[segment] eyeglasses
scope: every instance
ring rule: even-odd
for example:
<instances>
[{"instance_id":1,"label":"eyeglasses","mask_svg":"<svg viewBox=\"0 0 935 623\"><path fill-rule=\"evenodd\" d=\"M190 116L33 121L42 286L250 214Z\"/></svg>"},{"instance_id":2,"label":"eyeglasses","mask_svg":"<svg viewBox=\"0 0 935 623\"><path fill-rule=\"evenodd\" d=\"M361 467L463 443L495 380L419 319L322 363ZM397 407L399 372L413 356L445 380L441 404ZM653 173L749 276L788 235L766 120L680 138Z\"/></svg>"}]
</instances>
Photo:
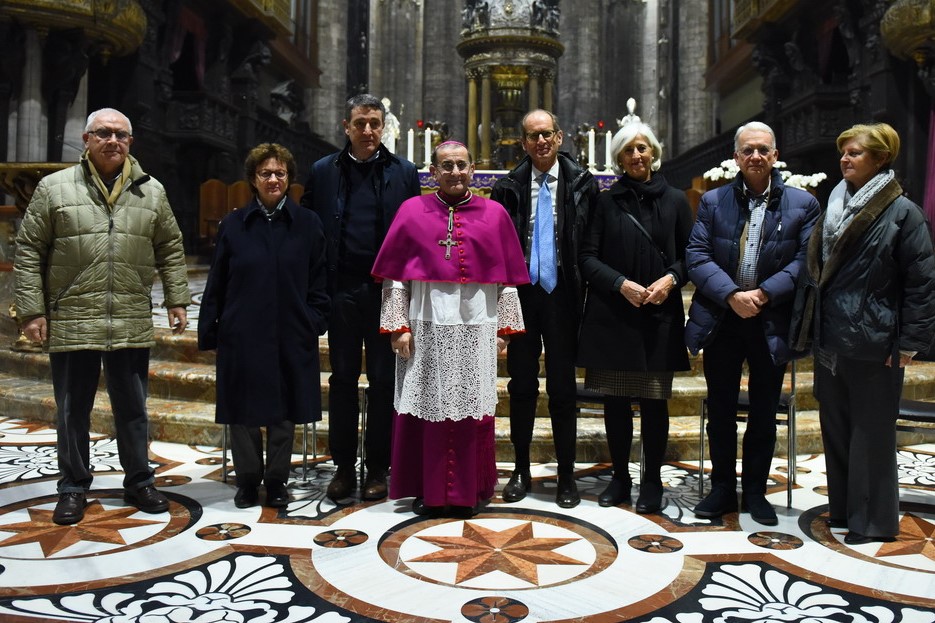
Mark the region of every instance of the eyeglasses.
<instances>
[{"instance_id":1,"label":"eyeglasses","mask_svg":"<svg viewBox=\"0 0 935 623\"><path fill-rule=\"evenodd\" d=\"M553 130L542 130L544 131L529 132L525 133L525 138L529 141L533 142L537 142L541 136L544 140L549 141L558 133Z\"/></svg>"},{"instance_id":2,"label":"eyeglasses","mask_svg":"<svg viewBox=\"0 0 935 623\"><path fill-rule=\"evenodd\" d=\"M766 157L773 151L772 148L763 145L757 147L747 146L737 152L745 158L749 158L752 157L754 153L759 153L759 156Z\"/></svg>"},{"instance_id":3,"label":"eyeglasses","mask_svg":"<svg viewBox=\"0 0 935 623\"><path fill-rule=\"evenodd\" d=\"M457 169L460 171L466 171L470 168L470 163L462 160L455 162L447 160L439 163L438 167L446 172L450 173Z\"/></svg>"},{"instance_id":4,"label":"eyeglasses","mask_svg":"<svg viewBox=\"0 0 935 623\"><path fill-rule=\"evenodd\" d=\"M261 170L256 174L261 180L266 181L273 177L280 180L285 180L288 176L288 172L284 170L275 171L273 170Z\"/></svg>"},{"instance_id":5,"label":"eyeglasses","mask_svg":"<svg viewBox=\"0 0 935 623\"><path fill-rule=\"evenodd\" d=\"M118 142L127 142L132 135L128 132L123 130L113 130L106 128L101 128L89 132L100 140L104 141L108 140L113 136Z\"/></svg>"}]
</instances>

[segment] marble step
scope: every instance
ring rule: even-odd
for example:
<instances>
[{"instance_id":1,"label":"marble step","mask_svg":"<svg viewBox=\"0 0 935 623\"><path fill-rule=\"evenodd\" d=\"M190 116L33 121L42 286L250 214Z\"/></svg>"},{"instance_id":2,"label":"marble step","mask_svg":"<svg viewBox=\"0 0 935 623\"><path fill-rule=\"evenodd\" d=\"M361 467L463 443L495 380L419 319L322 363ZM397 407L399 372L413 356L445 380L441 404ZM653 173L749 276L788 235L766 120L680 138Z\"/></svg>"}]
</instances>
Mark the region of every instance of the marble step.
<instances>
[{"instance_id":1,"label":"marble step","mask_svg":"<svg viewBox=\"0 0 935 623\"><path fill-rule=\"evenodd\" d=\"M175 360L153 358L150 363L149 378L149 395L154 398L179 401L196 401L214 404L216 372L214 364L181 357ZM673 381L673 398L669 401L670 415L675 416L693 416L698 414L700 401L706 394L706 386L702 375L679 375ZM29 378L50 380L50 372L47 355L37 352L29 353L17 352L4 347L0 352L0 362L4 370ZM796 378L799 408L804 409L817 408L811 394L812 376L811 372L799 372ZM507 389L508 378L501 376L497 380L499 400L496 415L506 417L509 413L509 403ZM540 378L540 395L536 414L541 417L548 417L548 405L544 378ZM322 372L319 379L323 401L323 409L328 409L328 372ZM932 387L927 389L935 396L935 379L932 379ZM786 374L787 391L791 384L791 375ZM365 374L361 380L366 383ZM929 376L935 377L935 372Z\"/></svg>"},{"instance_id":2,"label":"marble step","mask_svg":"<svg viewBox=\"0 0 935 623\"><path fill-rule=\"evenodd\" d=\"M214 405L210 402L168 399L150 396L148 403L151 438L163 441L217 447L221 445L221 426L214 422ZM47 379L12 374L5 369L0 374L0 416L19 418L54 426L56 415L52 386ZM610 462L600 410L585 409L580 412L577 424L578 435L577 454L578 462ZM697 413L689 416L671 417L667 460L693 462L698 460L700 423ZM816 411L798 411L797 426L798 454L821 453L821 442ZM537 462L555 462L549 418L537 418L530 457ZM102 388L97 395L91 417L91 430L108 435L114 435L113 419L107 394ZM514 458L509 436L509 418L497 417L495 430L498 461L511 462ZM315 426L316 435L309 426L308 452L327 453L328 416L325 412L322 421ZM784 426L778 426L776 455L786 456L787 434ZM632 460L639 461L639 440L640 422L638 416L635 420L635 439L631 455ZM297 434L294 452L301 453L301 435Z\"/></svg>"}]
</instances>

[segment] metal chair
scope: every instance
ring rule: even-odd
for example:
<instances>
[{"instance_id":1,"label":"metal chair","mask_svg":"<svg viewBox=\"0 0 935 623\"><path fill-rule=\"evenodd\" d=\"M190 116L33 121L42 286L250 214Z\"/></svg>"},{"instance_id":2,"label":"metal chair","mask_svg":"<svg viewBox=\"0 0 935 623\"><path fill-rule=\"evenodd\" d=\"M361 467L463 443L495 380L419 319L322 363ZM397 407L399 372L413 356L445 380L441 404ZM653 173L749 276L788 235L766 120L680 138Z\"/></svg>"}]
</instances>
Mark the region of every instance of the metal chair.
<instances>
[{"instance_id":1,"label":"metal chair","mask_svg":"<svg viewBox=\"0 0 935 623\"><path fill-rule=\"evenodd\" d=\"M303 424L302 435L303 448L302 469L302 480L307 482L308 462L308 434L309 424L312 428L313 449L312 454L313 459L317 459L318 454L317 449L317 422L313 422ZM229 425L222 425L222 482L227 483L229 470L228 465L229 435Z\"/></svg>"},{"instance_id":2,"label":"metal chair","mask_svg":"<svg viewBox=\"0 0 935 623\"><path fill-rule=\"evenodd\" d=\"M783 424L787 426L787 509L792 507L792 493L796 480L796 455L797 451L796 438L796 362L792 361L790 365L791 388L790 392L782 392L777 411L785 413L785 419L777 419L777 424ZM698 487L699 495L703 497L705 442L707 411L707 396L701 399L700 414L699 457L699 483ZM745 421L750 409L750 401L748 392L740 392L737 405L738 413L738 420Z\"/></svg>"}]
</instances>

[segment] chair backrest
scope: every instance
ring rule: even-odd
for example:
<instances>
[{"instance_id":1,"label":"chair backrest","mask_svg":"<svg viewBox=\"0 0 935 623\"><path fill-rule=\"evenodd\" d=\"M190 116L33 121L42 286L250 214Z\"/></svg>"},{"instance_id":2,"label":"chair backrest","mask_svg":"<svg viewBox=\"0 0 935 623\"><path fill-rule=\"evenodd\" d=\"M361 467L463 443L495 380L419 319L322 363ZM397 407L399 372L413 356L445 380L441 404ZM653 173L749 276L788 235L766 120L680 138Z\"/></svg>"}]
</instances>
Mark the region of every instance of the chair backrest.
<instances>
[{"instance_id":1,"label":"chair backrest","mask_svg":"<svg viewBox=\"0 0 935 623\"><path fill-rule=\"evenodd\" d=\"M203 238L213 237L216 232L218 222L230 211L228 205L228 189L226 184L217 179L209 179L201 184L199 190L199 236Z\"/></svg>"}]
</instances>

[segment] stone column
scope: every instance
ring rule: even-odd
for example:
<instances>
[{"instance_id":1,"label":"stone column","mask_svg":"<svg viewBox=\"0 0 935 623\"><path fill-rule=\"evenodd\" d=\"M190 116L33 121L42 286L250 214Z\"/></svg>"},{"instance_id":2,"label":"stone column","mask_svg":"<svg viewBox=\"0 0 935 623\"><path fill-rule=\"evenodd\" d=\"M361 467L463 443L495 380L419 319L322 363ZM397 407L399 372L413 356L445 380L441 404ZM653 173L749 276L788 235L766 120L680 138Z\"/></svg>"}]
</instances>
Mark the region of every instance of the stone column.
<instances>
[{"instance_id":1,"label":"stone column","mask_svg":"<svg viewBox=\"0 0 935 623\"><path fill-rule=\"evenodd\" d=\"M489 69L484 68L481 80L481 130L480 134L481 146L480 164L484 167L489 166L491 159L491 111L492 107L491 94L491 78Z\"/></svg>"},{"instance_id":2,"label":"stone column","mask_svg":"<svg viewBox=\"0 0 935 623\"><path fill-rule=\"evenodd\" d=\"M86 71L80 81L75 98L68 110L63 136L62 157L62 162L78 162L83 151L82 135L86 126L87 94L87 87L88 77Z\"/></svg>"},{"instance_id":3,"label":"stone column","mask_svg":"<svg viewBox=\"0 0 935 623\"><path fill-rule=\"evenodd\" d=\"M41 67L42 51L38 33L32 29L26 29L26 50L22 84L17 112L16 149L13 161L24 162L41 162L46 160L47 133L47 117L43 113L41 91Z\"/></svg>"},{"instance_id":4,"label":"stone column","mask_svg":"<svg viewBox=\"0 0 935 623\"><path fill-rule=\"evenodd\" d=\"M468 91L468 113L466 137L468 150L476 159L477 155L478 131L477 82L478 73L475 69L467 71Z\"/></svg>"},{"instance_id":5,"label":"stone column","mask_svg":"<svg viewBox=\"0 0 935 623\"><path fill-rule=\"evenodd\" d=\"M530 69L528 73L529 77L528 88L528 109L533 110L539 108L540 88L539 80L541 71L537 69Z\"/></svg>"},{"instance_id":6,"label":"stone column","mask_svg":"<svg viewBox=\"0 0 935 623\"><path fill-rule=\"evenodd\" d=\"M544 82L543 95L543 108L554 113L554 101L553 97L554 77L554 73L550 71L547 71L543 73Z\"/></svg>"}]
</instances>

